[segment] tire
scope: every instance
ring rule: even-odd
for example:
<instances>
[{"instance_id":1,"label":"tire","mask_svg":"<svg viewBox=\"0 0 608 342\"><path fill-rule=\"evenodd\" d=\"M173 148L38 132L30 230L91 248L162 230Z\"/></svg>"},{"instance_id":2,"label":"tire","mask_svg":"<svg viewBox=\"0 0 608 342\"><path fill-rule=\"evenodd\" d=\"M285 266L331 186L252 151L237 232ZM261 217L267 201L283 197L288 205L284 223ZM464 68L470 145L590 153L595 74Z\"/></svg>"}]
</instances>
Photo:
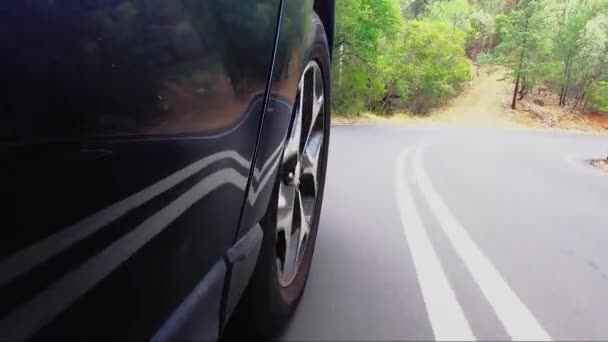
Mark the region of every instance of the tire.
<instances>
[{"instance_id":1,"label":"tire","mask_svg":"<svg viewBox=\"0 0 608 342\"><path fill-rule=\"evenodd\" d=\"M324 101L323 134L320 157L318 163L318 175L316 199L310 225L310 231L301 261L293 279L286 287L279 282L279 269L277 263L277 204L280 184L283 178L280 171L277 177L267 211L261 222L264 233L263 243L253 276L238 309L236 315L233 319L238 322L231 325L226 333L240 336L223 336L227 340L242 338L250 339L255 336L259 338L272 339L282 330L286 322L291 316L303 293L312 261L322 203L326 172L329 141L330 123L330 80L329 76L330 64L329 49L324 28L322 23L318 16L314 13L311 37L305 53L304 67L314 60L320 68L324 85L323 90ZM294 125L293 118L290 127L290 132ZM233 331L239 329L239 334ZM306 121L305 117L301 119Z\"/></svg>"}]
</instances>

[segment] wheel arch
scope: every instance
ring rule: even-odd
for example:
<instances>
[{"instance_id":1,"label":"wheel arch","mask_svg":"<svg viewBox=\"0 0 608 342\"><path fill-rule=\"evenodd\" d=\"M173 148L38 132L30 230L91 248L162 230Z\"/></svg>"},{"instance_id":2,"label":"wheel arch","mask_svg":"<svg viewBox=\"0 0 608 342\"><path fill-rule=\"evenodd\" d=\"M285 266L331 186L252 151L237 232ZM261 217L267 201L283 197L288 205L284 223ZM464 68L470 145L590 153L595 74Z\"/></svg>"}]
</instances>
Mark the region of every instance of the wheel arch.
<instances>
[{"instance_id":1,"label":"wheel arch","mask_svg":"<svg viewBox=\"0 0 608 342\"><path fill-rule=\"evenodd\" d=\"M268 92L267 111L264 115L260 129L259 139L256 146L256 158L252 161L254 166L258 171L259 178L252 181L252 187L249 191L256 194L253 198L258 199L244 206L237 239L241 238L249 231L249 227L259 223L263 234L263 245L255 259L260 258L270 250L264 243L271 236L269 226L261 223L260 219L264 220L268 207L273 201L273 191L280 176L278 163L282 158L282 148L277 148L277 144L283 145L292 117L299 77L301 73L300 66L310 58L311 51L320 47L318 42L322 40L325 51L321 59L325 61L323 69L329 71L330 65L331 45L333 41L334 21L334 0L312 0L308 1L290 0L283 0L282 5L287 7L281 11L282 15L281 23L289 23L289 19L296 20L316 20L317 24L321 21L325 30L324 34L319 32L321 25L301 25L312 30L302 32L318 38L310 40L305 36L296 41L287 39L279 39L283 34L289 33L293 34L293 26L285 25L280 25L277 35L273 73L270 78L270 86ZM240 304L241 310L237 309L233 322L239 329L244 328L259 328L249 326L247 313L253 312L255 307L260 307L252 304L253 293L257 293L250 281L244 297ZM256 270L267 263L268 258L264 257L262 263L256 260ZM290 53L281 55L281 51L289 50L303 53ZM229 314L226 309L222 323L226 322L226 318ZM236 276L229 272L229 278ZM300 15L306 12L306 16ZM225 331L230 333L232 329ZM290 68L285 66L295 66Z\"/></svg>"},{"instance_id":2,"label":"wheel arch","mask_svg":"<svg viewBox=\"0 0 608 342\"><path fill-rule=\"evenodd\" d=\"M314 10L320 18L324 26L327 37L330 53L330 57L334 56L333 55L334 32L335 26L335 0L314 0L313 10Z\"/></svg>"}]
</instances>

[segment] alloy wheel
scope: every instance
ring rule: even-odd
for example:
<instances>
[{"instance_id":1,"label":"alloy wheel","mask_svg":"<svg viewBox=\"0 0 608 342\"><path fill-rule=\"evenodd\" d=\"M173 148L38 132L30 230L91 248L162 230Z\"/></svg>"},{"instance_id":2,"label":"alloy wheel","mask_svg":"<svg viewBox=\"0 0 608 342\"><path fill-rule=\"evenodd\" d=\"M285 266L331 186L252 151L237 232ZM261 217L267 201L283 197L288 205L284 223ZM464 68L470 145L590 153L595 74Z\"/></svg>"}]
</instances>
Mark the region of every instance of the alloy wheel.
<instances>
[{"instance_id":1,"label":"alloy wheel","mask_svg":"<svg viewBox=\"0 0 608 342\"><path fill-rule=\"evenodd\" d=\"M318 198L319 166L325 131L324 123L325 117L324 81L319 64L315 61L311 61L307 65L299 82L293 114L293 121L288 133L279 172L281 177L279 185L277 219L276 259L280 284L284 287L288 286L292 283L296 276L305 253L311 231L313 216Z\"/></svg>"}]
</instances>

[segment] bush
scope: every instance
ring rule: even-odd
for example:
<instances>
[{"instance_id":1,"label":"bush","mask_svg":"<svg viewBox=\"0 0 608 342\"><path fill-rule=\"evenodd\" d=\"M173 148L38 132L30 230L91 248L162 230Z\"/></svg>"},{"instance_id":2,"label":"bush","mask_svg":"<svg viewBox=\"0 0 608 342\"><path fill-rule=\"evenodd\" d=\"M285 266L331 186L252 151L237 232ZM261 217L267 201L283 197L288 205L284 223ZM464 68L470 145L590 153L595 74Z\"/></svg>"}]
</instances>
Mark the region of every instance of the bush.
<instances>
[{"instance_id":1,"label":"bush","mask_svg":"<svg viewBox=\"0 0 608 342\"><path fill-rule=\"evenodd\" d=\"M591 88L590 93L590 103L593 108L600 111L604 112L608 112L608 81L600 81Z\"/></svg>"},{"instance_id":2,"label":"bush","mask_svg":"<svg viewBox=\"0 0 608 342\"><path fill-rule=\"evenodd\" d=\"M404 41L404 49L407 53L403 63L408 66L406 75L409 85L410 93L406 102L408 109L415 113L426 113L435 105L441 104L458 93L463 82L471 79L470 66L464 52L464 34L443 22L426 22L414 21L405 26Z\"/></svg>"},{"instance_id":3,"label":"bush","mask_svg":"<svg viewBox=\"0 0 608 342\"><path fill-rule=\"evenodd\" d=\"M471 36L472 28L467 19L471 11L464 0L455 0L454 4L438 5L430 8L428 16L407 23L400 15L396 0L343 0L336 4L337 21L336 32L336 43L333 70L333 101L334 111L339 114L355 114L365 111L370 111L386 115L398 110L407 110L417 113L426 113L434 106L442 103L457 94L463 82L470 79L470 66L464 52L466 38ZM441 19L441 14L447 11L451 13L448 20Z\"/></svg>"}]
</instances>

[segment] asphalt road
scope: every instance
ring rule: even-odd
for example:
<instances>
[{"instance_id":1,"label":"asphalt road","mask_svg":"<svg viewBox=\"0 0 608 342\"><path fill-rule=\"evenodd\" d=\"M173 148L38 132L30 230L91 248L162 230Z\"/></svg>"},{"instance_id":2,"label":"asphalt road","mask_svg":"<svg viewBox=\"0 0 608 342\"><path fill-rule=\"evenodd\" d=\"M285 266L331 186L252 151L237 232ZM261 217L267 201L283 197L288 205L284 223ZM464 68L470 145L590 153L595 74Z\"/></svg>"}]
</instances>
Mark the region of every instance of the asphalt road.
<instances>
[{"instance_id":1,"label":"asphalt road","mask_svg":"<svg viewBox=\"0 0 608 342\"><path fill-rule=\"evenodd\" d=\"M282 338L289 340L468 340L608 340L608 174L586 165L584 160L608 154L608 137L566 133L554 133L477 128L411 128L382 125L333 127L324 204L313 264L303 299Z\"/></svg>"}]
</instances>

